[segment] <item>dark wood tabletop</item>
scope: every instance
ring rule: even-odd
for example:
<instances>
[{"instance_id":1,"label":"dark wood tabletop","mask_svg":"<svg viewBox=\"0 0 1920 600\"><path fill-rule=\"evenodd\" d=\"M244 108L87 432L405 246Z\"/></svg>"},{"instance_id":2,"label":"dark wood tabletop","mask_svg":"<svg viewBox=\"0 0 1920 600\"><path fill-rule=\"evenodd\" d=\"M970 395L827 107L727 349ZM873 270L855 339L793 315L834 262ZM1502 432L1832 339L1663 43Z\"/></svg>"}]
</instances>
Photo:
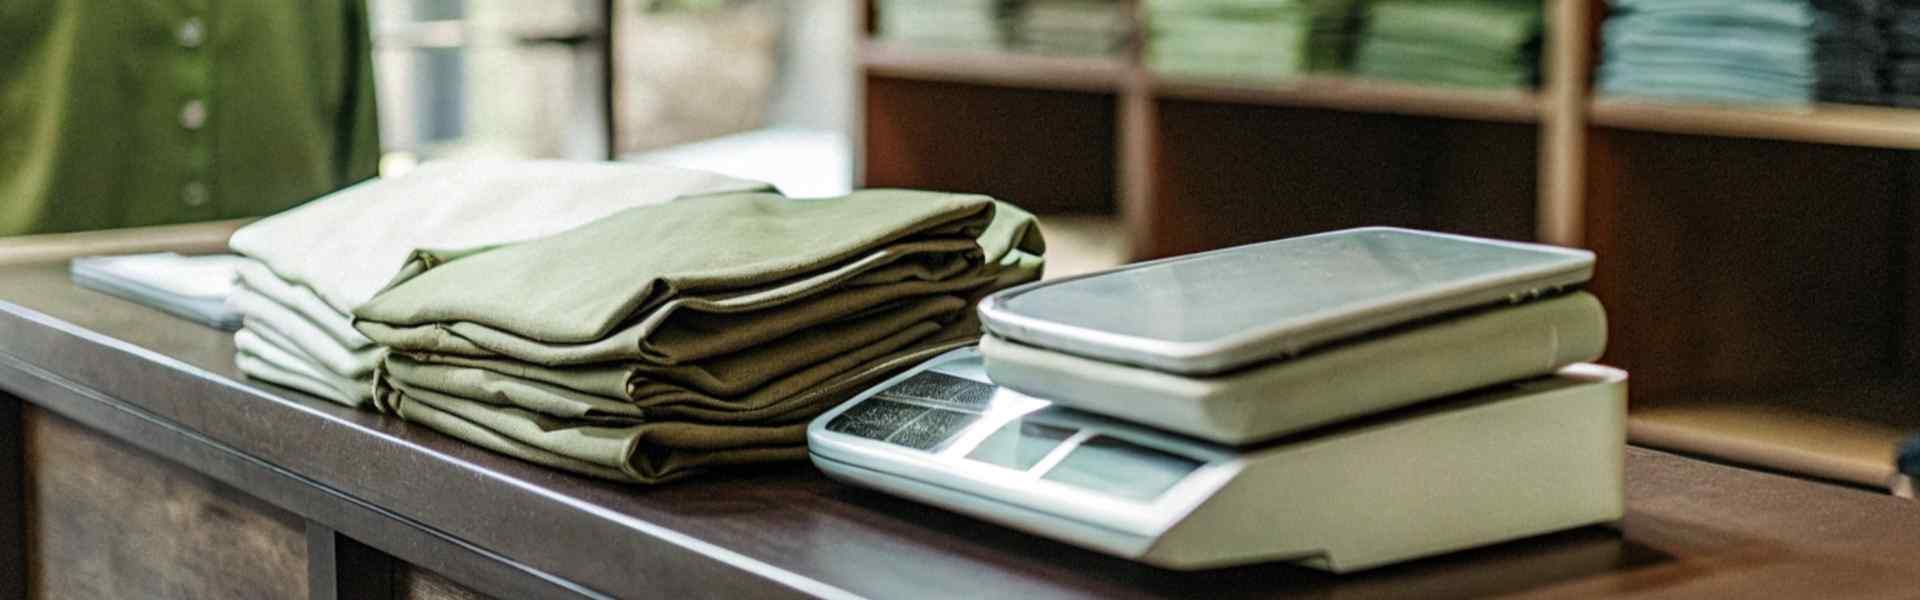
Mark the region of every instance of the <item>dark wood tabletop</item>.
<instances>
[{"instance_id":1,"label":"dark wood tabletop","mask_svg":"<svg viewBox=\"0 0 1920 600\"><path fill-rule=\"evenodd\" d=\"M63 263L0 267L0 390L183 464L393 555L503 596L813 596L902 598L1401 597L1567 596L1625 598L1708 597L1920 597L1920 504L1870 492L1735 468L1642 449L1627 449L1628 515L1618 526L1582 528L1340 577L1280 564L1186 573L1146 567L829 480L806 463L718 473L665 487L634 487L571 476L473 447L427 429L244 378L235 368L230 335L70 284Z\"/></svg>"}]
</instances>

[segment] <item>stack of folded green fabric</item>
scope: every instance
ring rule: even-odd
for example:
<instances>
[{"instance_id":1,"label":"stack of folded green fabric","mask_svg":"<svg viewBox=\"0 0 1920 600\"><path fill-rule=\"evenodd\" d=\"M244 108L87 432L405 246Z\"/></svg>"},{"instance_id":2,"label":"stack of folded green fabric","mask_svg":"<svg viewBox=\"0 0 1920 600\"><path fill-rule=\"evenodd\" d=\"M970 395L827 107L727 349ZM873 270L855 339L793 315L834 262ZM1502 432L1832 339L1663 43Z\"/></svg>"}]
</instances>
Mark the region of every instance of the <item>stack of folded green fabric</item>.
<instances>
[{"instance_id":1,"label":"stack of folded green fabric","mask_svg":"<svg viewBox=\"0 0 1920 600\"><path fill-rule=\"evenodd\" d=\"M1542 22L1541 0L1381 0L1366 7L1366 26L1358 47L1353 71L1364 76L1435 84L1493 88L1533 87L1537 80Z\"/></svg>"},{"instance_id":2,"label":"stack of folded green fabric","mask_svg":"<svg viewBox=\"0 0 1920 600\"><path fill-rule=\"evenodd\" d=\"M1804 104L1811 102L1816 79L1813 40L1818 13L1808 0L1611 0L1613 11L1603 26L1602 60L1597 77L1597 88L1606 95L1721 102Z\"/></svg>"},{"instance_id":3,"label":"stack of folded green fabric","mask_svg":"<svg viewBox=\"0 0 1920 600\"><path fill-rule=\"evenodd\" d=\"M1011 14L1015 4L1010 0L875 0L875 11L877 21L876 34L878 38L920 47L962 49L997 49L1006 46Z\"/></svg>"},{"instance_id":4,"label":"stack of folded green fabric","mask_svg":"<svg viewBox=\"0 0 1920 600\"><path fill-rule=\"evenodd\" d=\"M1920 107L1920 0L1893 0L1885 24L1885 32L1891 55L1886 66L1887 91L1890 104L1906 107Z\"/></svg>"},{"instance_id":5,"label":"stack of folded green fabric","mask_svg":"<svg viewBox=\"0 0 1920 600\"><path fill-rule=\"evenodd\" d=\"M1246 77L1287 78L1313 71L1341 70L1346 66L1354 25L1354 2L1347 0L1144 0L1149 31L1146 47L1146 62L1152 70L1163 74L1208 77Z\"/></svg>"},{"instance_id":6,"label":"stack of folded green fabric","mask_svg":"<svg viewBox=\"0 0 1920 600\"><path fill-rule=\"evenodd\" d=\"M988 292L1039 278L1045 248L1031 215L983 196L875 189L832 199L794 200L767 193L721 194L628 210L540 240L455 256L418 251L390 286L355 311L355 328L389 350L377 372L375 407L485 447L549 466L615 480L659 483L715 466L802 458L807 420L885 377L938 353L977 341L979 328L971 306Z\"/></svg>"},{"instance_id":7,"label":"stack of folded green fabric","mask_svg":"<svg viewBox=\"0 0 1920 600\"><path fill-rule=\"evenodd\" d=\"M1123 49L1133 30L1133 19L1126 4L1116 0L1029 0L1016 11L1013 39L1016 47L1037 53L1083 55L1108 55Z\"/></svg>"}]
</instances>

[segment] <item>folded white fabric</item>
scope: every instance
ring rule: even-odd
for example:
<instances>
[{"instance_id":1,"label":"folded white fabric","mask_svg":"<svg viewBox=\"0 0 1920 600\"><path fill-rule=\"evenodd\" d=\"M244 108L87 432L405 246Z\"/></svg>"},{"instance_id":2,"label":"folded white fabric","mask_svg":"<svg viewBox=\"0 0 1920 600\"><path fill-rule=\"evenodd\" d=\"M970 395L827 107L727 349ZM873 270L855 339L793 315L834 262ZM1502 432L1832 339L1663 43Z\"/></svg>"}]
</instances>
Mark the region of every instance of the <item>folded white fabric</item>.
<instances>
[{"instance_id":1,"label":"folded white fabric","mask_svg":"<svg viewBox=\"0 0 1920 600\"><path fill-rule=\"evenodd\" d=\"M433 250L438 260L559 233L633 207L663 203L686 196L772 189L766 184L707 172L651 165L546 161L484 160L430 163L401 177L370 180L244 227L232 236L228 246L249 258L238 267L239 283L227 303L246 317L242 331L235 336L237 366L249 376L357 407L370 400L372 371L379 362L380 349L351 326L351 312L392 281L416 250Z\"/></svg>"},{"instance_id":2,"label":"folded white fabric","mask_svg":"<svg viewBox=\"0 0 1920 600\"><path fill-rule=\"evenodd\" d=\"M230 239L232 250L259 260L283 280L308 287L340 314L349 314L386 285L416 249L432 249L446 257L562 232L628 208L662 203L684 196L771 189L766 184L707 172L652 165L580 162L487 160L429 163L403 176L370 180L241 228Z\"/></svg>"},{"instance_id":3,"label":"folded white fabric","mask_svg":"<svg viewBox=\"0 0 1920 600\"><path fill-rule=\"evenodd\" d=\"M242 372L252 377L305 392L357 408L371 401L373 370L380 360L380 348L371 344L357 349L346 348L303 316L242 284L228 298L229 309L246 315L241 328L235 335L236 363Z\"/></svg>"},{"instance_id":4,"label":"folded white fabric","mask_svg":"<svg viewBox=\"0 0 1920 600\"><path fill-rule=\"evenodd\" d=\"M265 264L251 258L243 258L237 269L240 284L253 291L272 300L305 318L340 345L350 350L370 348L375 344L351 326L351 315L335 310L309 288L280 279Z\"/></svg>"},{"instance_id":5,"label":"folded white fabric","mask_svg":"<svg viewBox=\"0 0 1920 600\"><path fill-rule=\"evenodd\" d=\"M235 334L237 366L251 377L311 394L350 406L360 406L370 401L371 379L361 380L342 378L306 364L246 329Z\"/></svg>"},{"instance_id":6,"label":"folded white fabric","mask_svg":"<svg viewBox=\"0 0 1920 600\"><path fill-rule=\"evenodd\" d=\"M352 376L335 373L310 356L302 353L290 343L287 336L257 322L250 322L241 331L236 333L236 347L241 351L280 365L284 369L305 375L317 381L330 390L345 391L346 403L357 406L372 400L374 373L370 372ZM271 346L271 350L258 347L259 343ZM310 388L298 388L321 395ZM241 339L240 333L245 333L249 339Z\"/></svg>"},{"instance_id":7,"label":"folded white fabric","mask_svg":"<svg viewBox=\"0 0 1920 600\"><path fill-rule=\"evenodd\" d=\"M286 347L312 359L315 364L333 373L348 377L358 377L371 373L379 361L377 349L371 346L355 349L345 347L329 336L318 326L293 310L243 285L237 287L229 297L229 305L243 314L246 326L264 326L280 334L288 343Z\"/></svg>"}]
</instances>

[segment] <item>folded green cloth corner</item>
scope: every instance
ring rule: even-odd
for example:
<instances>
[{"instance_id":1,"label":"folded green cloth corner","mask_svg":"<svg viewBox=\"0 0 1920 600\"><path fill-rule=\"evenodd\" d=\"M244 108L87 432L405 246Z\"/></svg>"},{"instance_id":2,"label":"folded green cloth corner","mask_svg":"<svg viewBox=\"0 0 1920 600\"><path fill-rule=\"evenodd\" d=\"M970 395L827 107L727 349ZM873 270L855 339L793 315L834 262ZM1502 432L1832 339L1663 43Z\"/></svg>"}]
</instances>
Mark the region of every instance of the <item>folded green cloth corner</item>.
<instances>
[{"instance_id":1,"label":"folded green cloth corner","mask_svg":"<svg viewBox=\"0 0 1920 600\"><path fill-rule=\"evenodd\" d=\"M1383 0L1367 5L1365 35L1421 41L1448 48L1510 53L1534 43L1541 35L1543 27L1543 6L1539 0Z\"/></svg>"},{"instance_id":2,"label":"folded green cloth corner","mask_svg":"<svg viewBox=\"0 0 1920 600\"><path fill-rule=\"evenodd\" d=\"M1353 71L1362 76L1433 84L1496 88L1528 87L1535 81L1538 70L1538 48L1543 29L1542 4L1536 0L1383 0L1367 6L1367 24L1356 48Z\"/></svg>"},{"instance_id":3,"label":"folded green cloth corner","mask_svg":"<svg viewBox=\"0 0 1920 600\"><path fill-rule=\"evenodd\" d=\"M479 356L502 356L548 366L628 359L671 365L729 352L836 319L843 310L867 308L902 297L909 291L948 292L976 287L1000 276L1000 263L1014 252L1044 252L1029 215L1002 204L1010 222L989 233L997 203L983 196L874 189L829 200L794 200L771 194L733 194L629 210L567 233L447 262L427 252L416 253L392 286L356 310L355 327L379 344L401 349Z\"/></svg>"},{"instance_id":4,"label":"folded green cloth corner","mask_svg":"<svg viewBox=\"0 0 1920 600\"><path fill-rule=\"evenodd\" d=\"M1364 76L1421 83L1488 88L1516 88L1530 86L1535 79L1536 60L1531 53L1510 53L1496 54L1372 37L1359 46L1354 63L1354 73Z\"/></svg>"},{"instance_id":5,"label":"folded green cloth corner","mask_svg":"<svg viewBox=\"0 0 1920 600\"><path fill-rule=\"evenodd\" d=\"M962 49L991 49L1003 46L1010 28L1011 3L997 0L950 1L877 0L874 4L876 35L881 38L926 47Z\"/></svg>"},{"instance_id":6,"label":"folded green cloth corner","mask_svg":"<svg viewBox=\"0 0 1920 600\"><path fill-rule=\"evenodd\" d=\"M1218 78L1253 77L1283 79L1318 71L1343 69L1350 51L1356 3L1350 0L1145 0L1141 6L1147 17L1145 60L1150 70L1167 75Z\"/></svg>"},{"instance_id":7,"label":"folded green cloth corner","mask_svg":"<svg viewBox=\"0 0 1920 600\"><path fill-rule=\"evenodd\" d=\"M487 448L537 463L602 478L639 483L658 483L680 478L710 467L804 459L805 427L812 418L893 374L938 355L977 342L977 335L947 338L938 343L917 344L828 379L806 390L795 402L805 406L780 418L737 422L708 422L691 419L651 419L623 414L592 412L575 416L557 416L528 397L511 391L475 398L411 383L391 373L380 376L375 402L381 409Z\"/></svg>"},{"instance_id":8,"label":"folded green cloth corner","mask_svg":"<svg viewBox=\"0 0 1920 600\"><path fill-rule=\"evenodd\" d=\"M376 374L373 406L500 452L593 476L646 483L666 481L709 466L800 457L806 421L883 377L977 338L980 326L970 307L991 291L1039 278L1045 246L1031 214L983 196L897 190L868 190L833 199L797 200L761 193L723 194L621 212L571 231L520 244L448 255L417 251L391 285L355 311L354 328L389 350Z\"/></svg>"},{"instance_id":9,"label":"folded green cloth corner","mask_svg":"<svg viewBox=\"0 0 1920 600\"><path fill-rule=\"evenodd\" d=\"M1167 74L1217 77L1246 76L1282 77L1297 76L1310 72L1337 70L1344 67L1351 40L1349 20L1343 15L1252 20L1205 15L1178 14L1155 18L1146 47L1146 62L1153 71Z\"/></svg>"},{"instance_id":10,"label":"folded green cloth corner","mask_svg":"<svg viewBox=\"0 0 1920 600\"><path fill-rule=\"evenodd\" d=\"M540 399L543 406L570 406L545 413L567 416L605 412L640 418L684 417L726 421L748 420L761 416L748 411L778 412L769 409L837 374L929 338L956 321L959 311L970 306L956 296L933 296L872 317L859 316L747 350L696 364L661 366L635 362L618 362L566 367L547 367L510 360L396 352L383 365L389 375L439 390L473 397L501 395Z\"/></svg>"},{"instance_id":11,"label":"folded green cloth corner","mask_svg":"<svg viewBox=\"0 0 1920 600\"><path fill-rule=\"evenodd\" d=\"M427 390L407 388L389 378L382 378L378 402L403 418L485 448L534 463L601 478L646 483L661 483L687 476L709 466L804 459L805 447L791 441L804 438L805 422L767 427L724 426L679 422L616 424L561 419L513 407L492 405Z\"/></svg>"},{"instance_id":12,"label":"folded green cloth corner","mask_svg":"<svg viewBox=\"0 0 1920 600\"><path fill-rule=\"evenodd\" d=\"M1155 21L1172 15L1207 15L1232 19L1257 20L1294 17L1305 15L1323 15L1349 12L1358 4L1358 0L1143 0L1142 8Z\"/></svg>"},{"instance_id":13,"label":"folded green cloth corner","mask_svg":"<svg viewBox=\"0 0 1920 600\"><path fill-rule=\"evenodd\" d=\"M1021 49L1043 53L1078 55L1102 55L1114 53L1124 47L1134 29L1134 19L1127 5L1113 0L1030 0L1016 8L1013 23L1012 41Z\"/></svg>"}]
</instances>

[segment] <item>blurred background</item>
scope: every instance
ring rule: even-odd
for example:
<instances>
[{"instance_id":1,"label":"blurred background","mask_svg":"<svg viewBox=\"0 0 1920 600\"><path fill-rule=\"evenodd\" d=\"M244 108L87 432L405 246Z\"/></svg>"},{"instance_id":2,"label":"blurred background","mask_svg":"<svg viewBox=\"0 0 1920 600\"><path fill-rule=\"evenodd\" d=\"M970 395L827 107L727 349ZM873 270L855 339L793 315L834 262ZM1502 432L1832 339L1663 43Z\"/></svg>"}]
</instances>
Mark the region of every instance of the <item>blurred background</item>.
<instances>
[{"instance_id":1,"label":"blurred background","mask_svg":"<svg viewBox=\"0 0 1920 600\"><path fill-rule=\"evenodd\" d=\"M851 166L847 143L853 115L852 12L843 0L756 1L578 0L528 4L495 0L373 0L369 3L382 132L382 173L393 174L424 160L461 157L492 157L641 160L682 164L775 179L792 194L814 195L844 193L850 186ZM777 164L779 177L771 177L758 166ZM801 162L773 159L767 152Z\"/></svg>"}]
</instances>

